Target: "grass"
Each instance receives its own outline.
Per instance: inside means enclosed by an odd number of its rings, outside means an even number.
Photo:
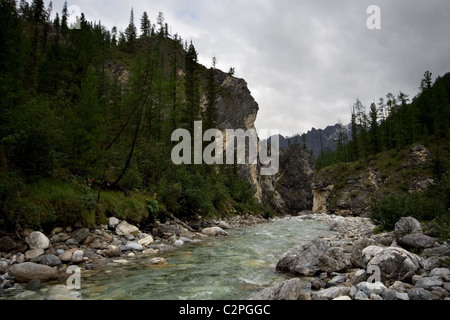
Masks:
[[[78,223],[90,228],[97,224],[105,224],[108,216],[115,216],[133,223],[138,223],[149,217],[149,210],[147,202],[152,196],[135,192],[131,192],[126,195],[122,192],[102,191],[99,203],[97,202],[98,190],[93,189],[84,184],[54,179],[42,179],[28,185],[18,193],[17,197],[12,200],[2,214],[6,226],[15,226],[16,222],[22,226],[37,229],[51,230],[54,226],[72,226]]]

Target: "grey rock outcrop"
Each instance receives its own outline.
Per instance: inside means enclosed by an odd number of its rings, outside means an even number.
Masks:
[[[278,271],[286,272],[290,272],[301,275],[306,276],[312,276],[320,270],[319,264],[319,260],[320,256],[326,252],[330,247],[330,243],[322,239],[317,238],[308,243],[294,248],[284,254],[280,259],[276,267]]]
[[[253,295],[249,300],[298,300],[301,296],[302,286],[302,282],[299,278],[295,278],[283,282],[278,284],[273,287],[265,289],[260,292]]]

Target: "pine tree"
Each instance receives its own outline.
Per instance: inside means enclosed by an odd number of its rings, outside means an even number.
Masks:
[[[137,29],[134,22],[134,10],[132,7],[130,15],[130,19],[129,24],[125,31],[125,35],[128,42],[129,42],[132,46],[137,36]]]
[[[370,109],[369,120],[370,130],[370,134],[371,150],[372,154],[376,154],[380,151],[378,122],[378,111],[375,102],[371,104]]]
[[[144,12],[141,19],[141,36],[146,37],[150,37],[151,33],[151,23],[149,19],[148,15],[146,11],[144,11]]]
[[[68,8],[67,1],[65,1],[62,12],[61,25],[61,30],[64,35],[67,33],[69,27],[68,24]]]
[[[208,71],[208,75],[206,89],[206,93],[207,103],[205,111],[203,117],[205,122],[204,124],[206,129],[211,129],[216,127],[217,117],[217,110],[216,101],[218,97],[217,83],[215,77],[215,72],[216,58],[213,58],[213,65]]]
[[[185,79],[186,109],[186,120],[189,128],[193,131],[194,126],[194,122],[199,118],[200,110],[200,91],[199,93],[200,86],[198,74],[198,54],[194,46],[191,41],[188,51],[185,56],[185,68],[186,72]]]

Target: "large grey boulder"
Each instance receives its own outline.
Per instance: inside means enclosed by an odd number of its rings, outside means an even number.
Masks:
[[[416,249],[432,248],[435,244],[436,243],[436,239],[428,236],[421,233],[411,233],[413,234],[408,234],[398,239],[398,243],[403,247],[407,249],[415,248]]]
[[[431,293],[423,288],[419,287],[415,287],[410,290],[409,289],[408,295],[410,300],[432,300],[432,296]]]
[[[40,262],[42,265],[46,265],[52,267],[56,266],[60,266],[62,263],[60,259],[56,256],[52,254],[50,254],[46,255],[40,256]]]
[[[343,296],[347,296],[350,294],[351,288],[349,287],[337,286],[339,287],[333,287],[321,290],[312,294],[312,299],[315,300],[329,300],[337,298]]]
[[[299,300],[300,295],[302,290],[302,284],[301,279],[295,278],[283,282],[278,284],[273,287],[265,289],[260,292],[253,295],[250,299],[251,300]]]
[[[14,265],[9,269],[9,274],[13,276],[18,282],[23,283],[27,283],[33,279],[37,279],[43,282],[54,280],[58,278],[58,271],[50,266],[42,265],[29,262],[25,262],[20,264]]]
[[[36,231],[34,232],[33,232],[25,239],[31,250],[36,249],[45,249],[49,248],[50,242],[50,241],[43,233]]]
[[[368,269],[374,270],[378,267],[381,273],[380,277],[383,282],[390,280],[392,281],[399,280],[403,279],[406,274],[412,271],[417,272],[420,267],[420,257],[402,248],[396,247],[389,247],[384,249],[379,253],[371,259],[367,266]]]
[[[115,229],[120,222],[120,220],[114,217],[110,217],[109,219],[108,217],[108,224],[109,228],[114,229]]]
[[[82,228],[72,233],[71,238],[75,239],[76,240],[78,244],[83,242],[89,236],[90,232],[91,231],[87,228]]]
[[[319,257],[318,264],[320,270],[328,272],[339,272],[344,270],[351,266],[350,258],[350,254],[346,253],[343,248],[337,247],[332,247],[327,250],[324,254]]]
[[[277,263],[276,270],[284,272],[290,272],[305,276],[313,276],[321,269],[318,265],[319,259],[330,247],[329,241],[317,238],[303,245],[295,247],[284,254]]]
[[[399,220],[395,225],[394,232],[395,238],[399,239],[409,234],[412,234],[423,233],[422,230],[420,222],[416,219],[412,217],[403,217],[399,219]]]
[[[120,246],[120,250],[123,251],[132,251],[130,250],[139,251],[143,251],[144,249],[142,245],[137,242],[132,241],[128,241],[125,245]]]

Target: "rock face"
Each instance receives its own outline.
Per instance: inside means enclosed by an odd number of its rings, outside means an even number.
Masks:
[[[255,123],[259,108],[257,103],[251,94],[246,81],[235,77],[216,69],[215,74],[216,81],[220,87],[218,100],[216,100],[217,114],[217,129],[224,131],[228,129],[241,129],[245,130],[255,129]],[[239,172],[242,177],[249,179],[253,186],[255,191],[255,196],[261,203],[262,199],[262,194],[260,176],[260,169],[259,165],[249,165],[239,165]],[[206,109],[206,99],[203,99],[204,103],[202,107]]]
[[[299,300],[301,294],[302,288],[302,283],[300,279],[294,278],[278,284],[273,287],[265,289],[262,291],[252,296],[249,300]]]
[[[320,270],[319,263],[319,257],[323,254],[329,249],[330,245],[328,242],[322,239],[315,239],[310,242],[304,245],[296,247],[285,253],[280,259],[276,267],[278,271],[286,272],[290,272],[301,275],[306,276],[313,276],[316,272]]]
[[[278,173],[275,178],[277,182],[277,190],[284,204],[283,212],[293,214],[306,210],[310,210],[313,206],[313,200],[312,185],[314,176],[315,162],[313,156],[299,145],[291,145],[287,150],[283,150],[280,154],[280,168]]]
[[[44,265],[37,264],[28,262],[25,263],[14,265],[10,268],[9,272],[17,281],[22,283],[26,283],[34,279],[37,279],[43,282],[54,280],[58,278],[58,273],[57,269]]]
[[[50,241],[43,233],[35,231],[30,234],[26,239],[27,244],[29,245],[30,249],[45,249],[49,248],[50,242]]]

